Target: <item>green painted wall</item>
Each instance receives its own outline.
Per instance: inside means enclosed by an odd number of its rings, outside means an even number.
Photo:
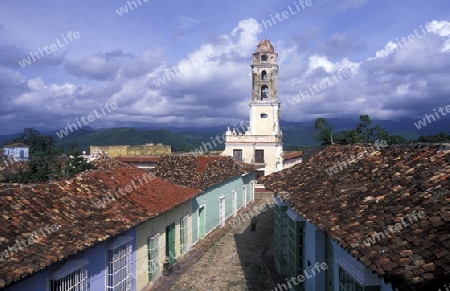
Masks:
[[[256,178],[253,172],[244,176],[236,176],[226,181],[208,188],[202,193],[192,200],[192,242],[195,243],[198,239],[198,222],[199,208],[203,205],[205,205],[205,234],[210,232],[220,224],[219,219],[219,198],[225,195],[225,215],[228,219],[232,214],[232,191],[237,191],[237,210],[243,206],[243,186],[247,184],[247,192],[250,193],[250,182]],[[247,203],[251,202],[247,199]]]

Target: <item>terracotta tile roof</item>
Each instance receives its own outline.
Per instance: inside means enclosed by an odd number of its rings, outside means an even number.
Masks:
[[[4,180],[4,175],[8,173],[18,173],[20,170],[25,171],[28,169],[28,162],[26,161],[15,161],[11,159],[8,159],[4,157],[0,157],[0,181]]]
[[[290,152],[284,153],[283,158],[285,160],[292,159],[300,157],[302,157],[302,151],[293,151],[295,152]]]
[[[297,212],[327,233],[345,249],[369,268],[402,290],[408,290],[412,287],[419,287],[440,277],[450,276],[450,150],[441,150],[440,146],[400,147],[387,147],[373,152],[371,148],[360,146],[330,146],[306,162],[268,176],[261,179],[265,187],[281,194]],[[382,236],[373,244],[364,244],[376,232],[380,233],[414,213],[423,211],[426,215],[420,220],[412,219],[413,223],[384,238]],[[363,154],[363,158],[357,159],[346,168],[341,163],[342,169],[331,175],[327,174],[326,169],[359,154]]]
[[[107,171],[90,171],[84,172],[71,179],[45,184],[22,185],[18,184],[0,184],[0,253],[14,244],[17,239],[28,239],[32,233],[42,227],[55,224],[61,225],[60,229],[38,242],[34,243],[20,251],[12,253],[6,260],[2,260],[0,266],[0,288],[34,273],[81,250],[88,248],[119,234],[151,218],[167,211],[199,194],[199,190],[175,185],[155,177],[144,180],[144,175],[150,175],[146,171],[136,168],[120,168]],[[104,199],[104,195],[117,193],[121,190],[125,195],[117,194],[116,199],[98,209],[97,201]],[[125,191],[127,186],[132,187],[129,194]]]
[[[127,167],[134,167],[122,162],[118,159],[106,156],[102,156],[101,158],[93,160],[91,162],[97,170],[98,169],[105,170],[122,168]]]
[[[11,143],[13,144],[4,145],[4,148],[13,147],[29,147],[29,146],[23,143]]]
[[[156,163],[159,161],[160,157],[161,156],[120,156],[116,158],[118,160],[125,163]]]
[[[252,165],[241,162],[229,156],[209,155],[202,156],[186,155],[168,155],[162,157],[154,170],[155,174],[162,179],[166,179],[176,184],[199,189],[204,189],[216,184],[220,183],[234,176],[251,172],[257,169]]]

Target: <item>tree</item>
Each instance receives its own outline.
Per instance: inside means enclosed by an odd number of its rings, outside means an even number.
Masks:
[[[357,125],[356,130],[356,131],[358,135],[358,141],[361,142],[366,143],[370,142],[369,137],[370,137],[370,133],[372,128],[370,126],[372,123],[372,121],[368,115],[360,115],[360,123]]]
[[[81,154],[82,154],[77,148],[77,144],[72,144],[71,147],[71,151],[70,151],[67,159],[66,164],[65,174],[68,176],[72,176],[89,169],[93,168],[91,164],[87,162]]]
[[[32,128],[26,128],[23,133],[11,141],[12,143],[16,142],[25,144],[29,146],[29,150],[30,158],[25,169],[20,169],[14,172],[12,171],[5,175],[5,180],[9,182],[25,183],[30,182],[40,182],[48,180],[53,176],[61,176],[62,173],[60,164],[57,160],[57,156],[62,152],[60,149],[56,148],[54,139],[50,136],[43,136],[36,130]]]
[[[368,115],[360,115],[359,123],[357,125],[355,129],[346,129],[341,131],[338,135],[334,134],[334,139],[336,143],[341,144],[373,143],[378,140],[385,140],[389,144],[404,144],[408,142],[404,137],[396,135],[391,137],[386,130],[382,128],[380,124],[377,124],[371,127],[372,121]],[[317,140],[321,141],[323,146],[330,144],[330,137],[334,128],[325,118],[318,118],[315,122],[315,127],[318,131],[317,136]],[[444,135],[440,134],[439,139],[445,139],[445,132]]]
[[[361,136],[359,134],[356,129],[354,130],[342,130],[338,140],[339,145],[340,144],[354,144],[362,142]]]
[[[16,138],[11,141],[11,143],[23,143],[29,146],[29,152],[30,156],[33,156],[43,154],[60,154],[62,151],[56,148],[54,138],[50,136],[45,136],[41,135],[38,131],[32,128],[25,128],[23,133],[22,133]]]
[[[318,132],[316,134],[316,140],[320,141],[322,145],[328,145],[332,144],[332,136],[334,128],[334,126],[324,118],[317,118],[315,122],[315,127]]]
[[[371,128],[369,136],[369,142],[373,142],[377,140],[384,140],[388,141],[389,139],[389,133],[383,128],[382,128],[380,124],[377,124],[375,127]]]
[[[37,130],[30,128],[26,128],[20,136],[12,140],[11,142],[23,143],[29,146],[30,158],[25,168],[20,168],[15,171],[10,171],[4,175],[5,181],[10,182],[22,183],[35,182],[41,182],[46,181],[64,176],[71,176],[90,168],[90,165],[86,163],[80,153],[77,149],[76,145],[72,145],[72,149],[71,156],[74,158],[69,158],[64,167],[64,159],[60,156],[63,151],[55,146],[55,140],[50,136],[42,136]]]
[[[418,139],[419,142],[429,142],[434,143],[445,142],[449,142],[450,140],[450,135],[448,135],[444,132],[441,132],[436,135],[424,136],[420,136]]]
[[[387,136],[389,137],[385,140],[391,145],[398,144],[404,144],[408,143],[408,141],[405,137],[398,135],[391,135],[393,136]]]

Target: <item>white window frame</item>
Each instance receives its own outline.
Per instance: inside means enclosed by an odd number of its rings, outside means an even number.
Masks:
[[[180,219],[180,253],[183,254],[187,253],[189,249],[189,228],[188,221],[189,216],[187,215]]]
[[[132,289],[132,246],[131,242],[133,237],[127,236],[120,236],[108,244],[106,248],[107,252],[106,257],[106,282],[105,286],[106,291],[127,291]]]
[[[79,259],[75,260],[71,260],[69,261],[59,268],[51,273],[48,278],[48,291],[89,291],[88,278],[88,273],[86,267],[89,261],[85,259]],[[55,286],[56,284],[60,284],[59,286]]]
[[[251,199],[251,201],[254,201],[255,199],[255,181],[253,181],[251,182],[250,183]]]
[[[157,278],[159,277],[160,271],[160,250],[159,245],[160,239],[160,235],[161,234],[157,233],[147,239],[147,247],[148,269],[148,275],[149,273],[148,280],[149,282],[153,281]],[[153,249],[149,249],[149,242],[152,241]],[[150,281],[150,274],[152,275],[152,279]]]
[[[234,189],[232,192],[232,215],[235,216],[237,215],[237,193]]]
[[[246,208],[247,202],[247,185],[244,185],[243,188],[243,207]]]
[[[208,233],[206,232],[207,228],[206,229],[207,223],[207,221],[206,204],[201,204],[203,205],[200,205],[196,213],[197,213],[197,239],[196,243],[202,239],[204,239],[207,235],[209,232]],[[204,237],[202,238],[200,238],[200,228],[201,230],[200,223],[200,209],[202,209],[203,207],[204,214],[204,218],[205,222],[203,232],[204,230]]]
[[[219,196],[219,223],[222,227],[225,226],[226,214],[226,198],[225,196],[221,196],[220,198]]]

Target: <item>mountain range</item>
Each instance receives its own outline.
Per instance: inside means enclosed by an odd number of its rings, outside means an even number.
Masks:
[[[201,128],[197,127],[167,127],[163,129],[157,126],[150,125],[147,127],[132,128],[134,127],[94,129],[87,126],[71,132],[66,136],[59,137],[56,133],[61,131],[44,128],[34,128],[43,134],[53,136],[56,141],[56,145],[63,148],[67,151],[70,147],[70,145],[76,143],[81,151],[89,152],[90,145],[128,145],[151,143],[160,143],[167,144],[172,146],[173,151],[190,150],[196,149],[217,136],[222,136],[226,129],[221,126]],[[392,135],[399,135],[403,136],[409,140],[415,140],[421,135],[432,135],[441,132],[445,132],[449,133],[449,123],[445,120],[437,120],[418,129],[416,125],[418,121],[411,119],[403,119],[398,121],[387,120],[377,121],[373,121],[373,125],[378,123]],[[300,147],[310,146],[318,144],[313,137],[313,133],[315,132],[314,121],[302,122],[297,122],[281,121],[280,125],[282,129],[284,149],[288,150]],[[332,123],[337,131],[345,129],[354,129],[358,123],[359,119],[342,118],[336,119],[331,118],[327,120]],[[13,138],[18,136],[20,133],[5,135],[0,135],[0,146],[2,146]],[[213,150],[222,150],[224,147],[223,143]]]

